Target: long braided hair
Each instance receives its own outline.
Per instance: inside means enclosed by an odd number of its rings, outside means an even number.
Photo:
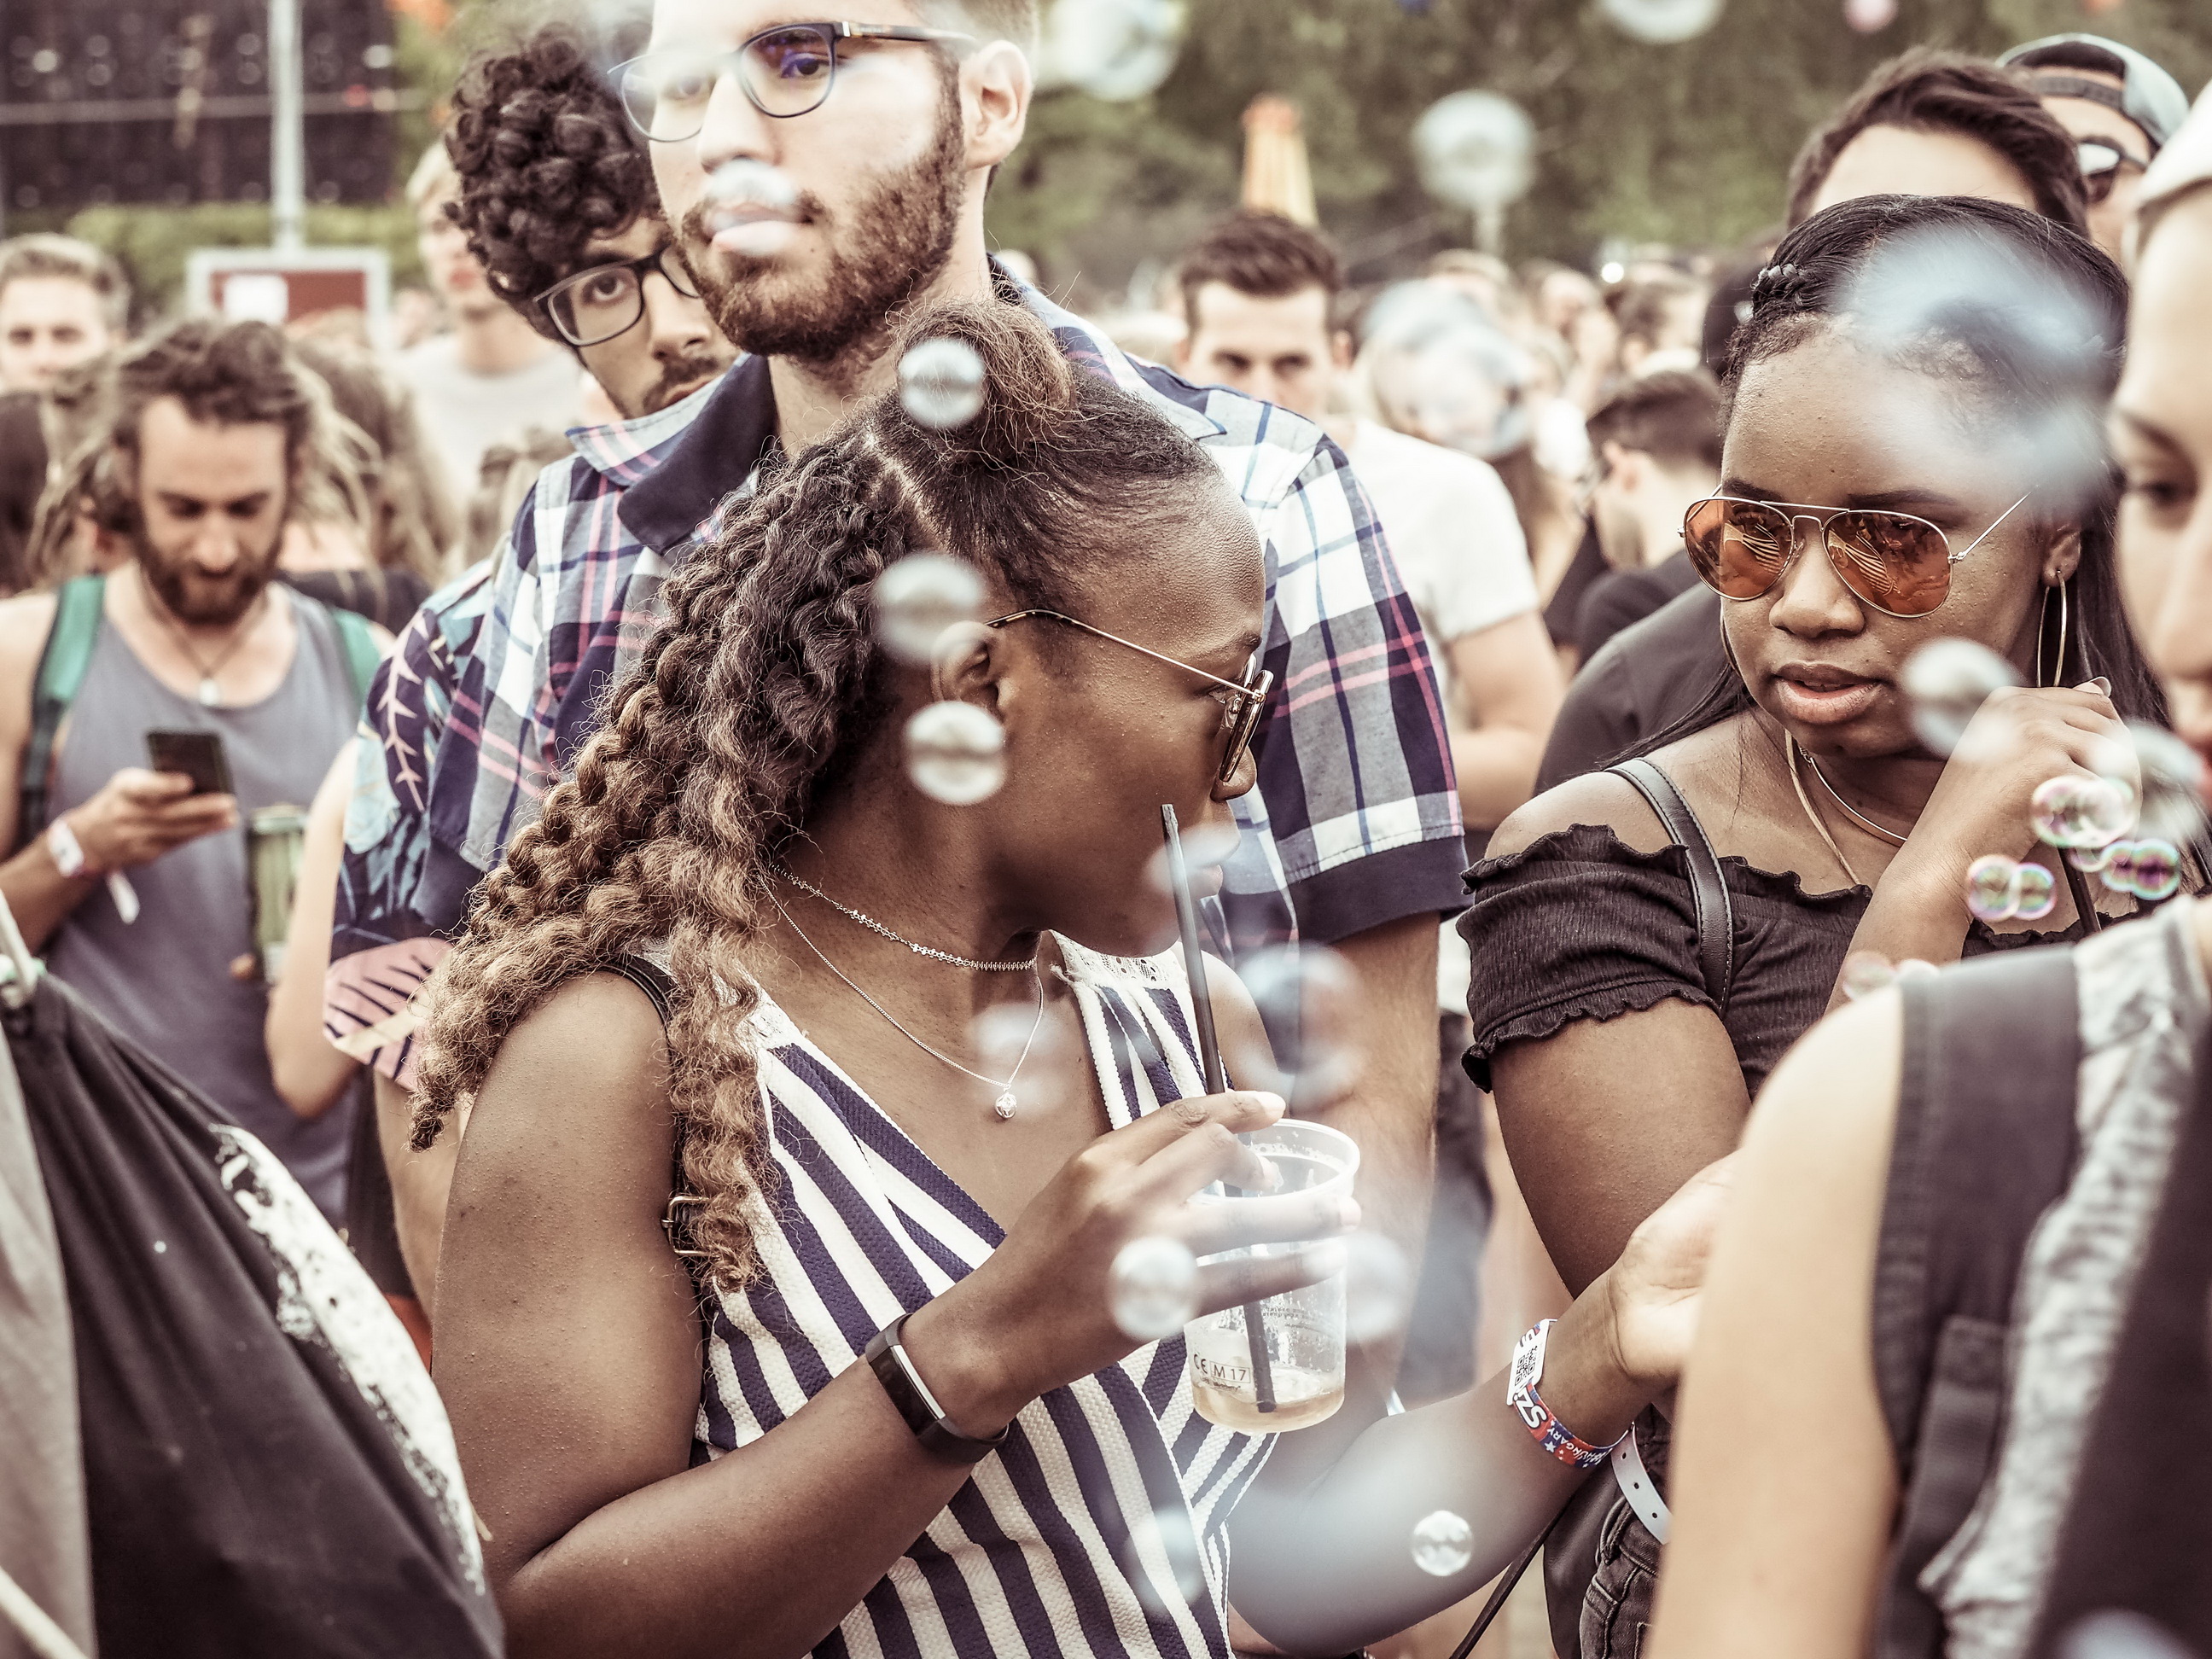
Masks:
[[[433,981],[434,1018],[420,1073],[413,1144],[426,1147],[481,1085],[508,1033],[563,981],[665,939],[675,984],[669,1028],[671,1105],[683,1132],[684,1180],[704,1200],[692,1234],[720,1283],[743,1284],[755,1261],[749,1212],[767,1151],[750,1022],[762,995],[743,958],[769,909],[767,868],[827,783],[848,775],[897,702],[899,669],[877,648],[869,588],[888,563],[924,548],[964,557],[1011,606],[1066,606],[1069,588],[1142,554],[1147,538],[1128,532],[1218,474],[1201,450],[1154,412],[1065,359],[1045,327],[1014,305],[1000,303],[933,307],[906,325],[903,339],[957,338],[975,349],[986,369],[985,404],[975,420],[947,432],[917,422],[893,396],[874,400],[767,485],[665,586],[664,622],[640,661],[611,693],[606,722],[488,881],[466,934]]]

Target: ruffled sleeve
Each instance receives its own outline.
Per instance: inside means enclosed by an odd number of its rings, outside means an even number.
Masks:
[[[1470,948],[1469,1015],[1474,1040],[1464,1065],[1480,1087],[1491,1088],[1489,1060],[1504,1042],[1549,1037],[1570,1023],[1645,1010],[1670,997],[1714,1008],[1700,967],[1693,904],[1682,848],[1671,846],[1647,854],[1629,848],[1603,827],[1579,825],[1539,838],[1521,852],[1477,864],[1468,876],[1473,902],[1457,923]]]

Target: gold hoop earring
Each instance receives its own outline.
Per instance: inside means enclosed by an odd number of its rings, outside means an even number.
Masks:
[[[2056,584],[2046,584],[2039,612],[2037,646],[2036,682],[2038,687],[2064,684],[2070,621],[2069,592],[2069,577]],[[2045,641],[2048,635],[2048,614],[2050,601],[2055,590],[2061,607],[2057,658],[2051,678],[2046,678],[2045,672]]]

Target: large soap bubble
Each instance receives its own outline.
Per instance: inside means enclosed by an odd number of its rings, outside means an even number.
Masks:
[[[800,191],[790,176],[772,165],[755,158],[738,157],[720,165],[708,178],[702,211],[706,228],[716,245],[741,255],[767,258],[783,250],[797,233]]]
[[[2038,837],[2049,845],[2063,848],[2108,845],[2127,832],[2136,819],[2136,802],[2131,790],[2118,780],[2069,774],[2051,778],[2037,787],[2031,798],[2031,821]]]
[[[1072,86],[1101,100],[1124,101],[1144,97],[1157,88],[1174,69],[1185,29],[1187,10],[1182,0],[1055,0],[1043,18],[1038,56],[1038,78],[1040,86]]]
[[[1611,21],[1634,38],[1653,44],[1671,44],[1687,40],[1706,32],[1717,22],[1724,7],[1724,0],[1601,0],[1601,9]]]
[[[901,661],[915,666],[929,664],[940,635],[957,623],[981,618],[988,592],[981,576],[967,562],[937,553],[916,553],[894,562],[877,577],[871,592],[878,637],[886,650]]]
[[[1404,1251],[1385,1235],[1361,1230],[1346,1237],[1346,1340],[1355,1345],[1377,1341],[1404,1328],[1412,1310],[1416,1274]]]
[[[934,800],[954,805],[975,805],[996,793],[1005,781],[1004,730],[994,719],[972,704],[944,700],[925,706],[909,720],[904,735],[908,776],[917,788]]]
[[[916,344],[902,357],[898,369],[901,402],[909,416],[924,425],[940,430],[959,427],[974,419],[982,407],[986,388],[986,368],[977,351],[964,341],[949,338],[934,338]]]
[[[1413,1529],[1411,1542],[1413,1562],[1421,1571],[1439,1577],[1449,1577],[1467,1569],[1472,1559],[1472,1529],[1467,1519],[1453,1511],[1438,1510],[1421,1518]]]
[[[1847,26],[1861,33],[1877,33],[1894,21],[1898,13],[1898,0],[1844,0],[1843,13]]]
[[[1127,1534],[1117,1542],[1115,1553],[1145,1612],[1154,1620],[1169,1620],[1188,1614],[1188,1606],[1205,1594],[1206,1583],[1194,1528],[1188,1511],[1164,1508],[1158,1511],[1140,1511],[1130,1516]],[[1162,1571],[1184,1603],[1182,1608],[1170,1606],[1158,1589]]]
[[[2134,753],[2140,797],[2136,830],[2140,836],[2179,843],[2190,842],[2203,831],[2206,821],[2206,769],[2199,755],[2186,743],[2165,728],[2141,721],[2129,721],[2125,729]]]
[[[1267,1042],[1236,1037],[1224,1042],[1224,1056],[1236,1086],[1278,1093],[1296,1108],[1309,1109],[1341,1099],[1358,1080],[1362,1055],[1360,1025],[1364,1000],[1357,975],[1343,957],[1324,946],[1303,945],[1267,948],[1248,956],[1237,970],[1261,1015]]]
[[[1199,1269],[1194,1253],[1180,1241],[1159,1236],[1146,1236],[1131,1241],[1118,1251],[1109,1271],[1109,1310],[1117,1328],[1134,1341],[1151,1342],[1175,1335],[1196,1314],[1199,1291]]]
[[[1982,702],[1995,690],[2019,684],[2019,675],[2008,662],[1984,646],[1962,638],[1945,637],[1930,642],[1911,655],[1905,666],[1900,682],[1911,704],[1915,731],[1931,753],[1950,756]]]

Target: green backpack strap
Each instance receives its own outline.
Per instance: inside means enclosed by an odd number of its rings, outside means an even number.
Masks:
[[[376,641],[368,619],[358,613],[334,606],[326,607],[337,631],[352,681],[356,704],[364,704],[374,672],[384,660],[384,651]]]
[[[21,758],[16,845],[19,849],[44,830],[47,823],[49,786],[59,730],[86,678],[102,618],[105,578],[91,574],[68,580],[58,592],[56,614],[42,653],[34,684],[31,732]]]

